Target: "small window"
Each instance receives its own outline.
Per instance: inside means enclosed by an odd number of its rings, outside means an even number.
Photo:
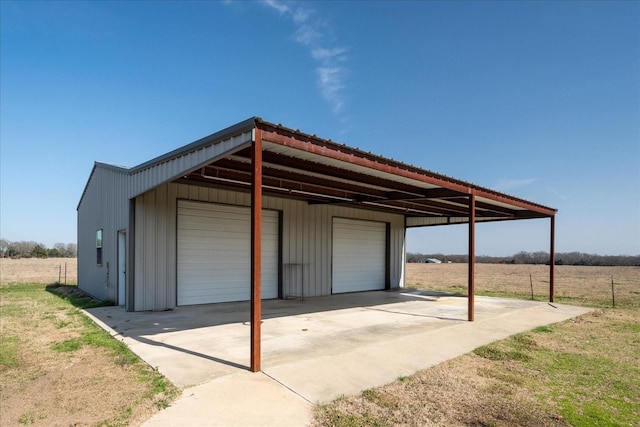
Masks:
[[[97,265],[102,265],[102,233],[103,231],[104,230],[100,229],[96,231],[96,247]]]

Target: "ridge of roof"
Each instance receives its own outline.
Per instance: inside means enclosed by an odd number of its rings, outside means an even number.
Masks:
[[[100,167],[113,170],[120,172],[127,172],[132,168],[128,166],[109,163],[96,161],[94,163],[96,167]]]
[[[129,169],[129,173],[133,174],[139,171],[168,160],[175,157],[178,157],[182,154],[189,153],[214,142],[226,139],[234,135],[248,131],[255,128],[257,122],[262,120],[258,117],[255,116],[245,120],[197,140],[193,142],[152,159]]]
[[[105,169],[121,173],[128,173],[130,168],[126,166],[118,165],[102,162],[94,161],[94,164],[92,168],[88,178],[83,189],[81,196],[76,207],[76,211],[79,209],[85,196],[90,183],[97,168]]]

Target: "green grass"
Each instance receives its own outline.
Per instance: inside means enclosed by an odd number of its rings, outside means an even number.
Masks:
[[[418,425],[429,419],[439,425],[511,425],[640,426],[640,309],[606,309],[593,312],[565,322],[539,327],[478,348],[471,353],[445,363],[443,369],[446,381],[427,370],[410,377],[403,376],[387,386],[365,390],[360,396],[344,397],[331,403],[316,407],[315,425],[340,426]],[[440,394],[455,402],[454,409],[444,415],[439,411],[435,416],[424,408],[438,408]]]
[[[56,343],[52,346],[54,351],[63,352],[75,351],[85,345],[107,349],[112,354],[114,362],[119,365],[137,365],[140,381],[150,383],[149,389],[144,397],[152,399],[157,395],[164,394],[170,392],[173,399],[175,387],[163,376],[157,370],[150,367],[143,362],[122,342],[113,338],[110,334],[101,328],[76,307],[67,311],[72,316],[77,316],[82,326],[79,337]],[[82,298],[66,298],[62,298],[75,306],[87,305],[95,308],[96,302]],[[172,399],[162,399],[157,401],[157,406],[161,408],[167,407]]]
[[[46,418],[46,415],[37,413],[31,411],[21,415],[18,419],[19,424],[28,425],[34,424],[37,422]]]
[[[38,379],[44,371],[38,367],[38,360],[22,360],[33,356],[37,349],[38,357],[55,358],[63,354],[72,354],[85,346],[106,350],[115,365],[131,367],[137,381],[146,384],[145,391],[130,403],[134,406],[150,400],[157,408],[166,408],[177,396],[179,390],[157,371],[138,358],[124,343],[114,338],[95,323],[83,313],[82,309],[100,306],[104,304],[82,294],[73,286],[30,284],[13,284],[0,286],[0,313],[3,323],[3,332],[0,338],[0,372],[7,378],[22,378],[22,381],[33,381]],[[95,424],[106,426],[126,426],[133,412],[133,406],[121,407],[119,413]],[[32,339],[29,343],[25,336],[34,331],[49,331],[51,345],[47,346],[51,355],[37,345]],[[27,411],[14,421],[26,425],[36,423],[43,418],[37,411]],[[54,340],[57,330],[64,339]]]
[[[488,376],[498,379],[514,367],[513,362],[518,362],[518,368],[525,372],[526,385],[531,391],[544,390],[538,397],[538,404],[544,405],[549,403],[549,396],[564,420],[573,425],[596,425],[601,426],[638,425],[640,414],[640,372],[638,349],[640,325],[631,321],[608,320],[590,330],[586,325],[580,325],[580,332],[576,333],[572,321],[550,326],[540,327],[528,333],[517,335],[474,350],[473,354],[496,362]],[[536,344],[536,335],[545,335],[562,345],[542,346]],[[610,345],[612,340],[617,345]],[[609,315],[616,312],[612,310]]]
[[[544,384],[548,387],[561,409],[560,411],[566,421],[573,425],[637,425],[640,414],[638,396],[640,396],[640,367],[634,364],[626,363],[611,357],[604,351],[601,356],[591,356],[554,351],[544,350],[537,353],[535,362],[529,368],[542,370],[546,373]]]
[[[69,326],[70,322],[63,320],[54,319],[53,321],[55,325],[56,328],[61,329],[67,326]]]
[[[515,335],[510,338],[511,341],[509,346],[493,344],[482,346],[474,350],[473,353],[484,358],[495,361],[512,360],[525,362],[530,360],[531,357],[530,352],[537,347],[535,341],[531,339],[529,335],[521,333]]]
[[[18,338],[14,336],[0,336],[0,366],[7,368],[15,367],[18,363]]]
[[[82,341],[76,338],[75,338],[55,343],[52,345],[52,349],[57,352],[71,352],[80,349],[82,346]]]

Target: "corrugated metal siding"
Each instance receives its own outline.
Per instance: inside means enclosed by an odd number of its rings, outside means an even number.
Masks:
[[[147,310],[158,310],[176,307],[175,281],[176,277],[176,259],[175,255],[176,245],[176,188],[169,185],[164,185],[154,190],[146,193],[136,199],[135,238],[135,253],[136,257],[135,278],[135,291],[134,302],[136,311]]]
[[[136,198],[136,289],[135,310],[166,309],[176,307],[176,208],[178,199],[244,206],[250,206],[250,193],[222,190],[192,185],[169,183]],[[304,296],[330,295],[331,291],[331,239],[332,217],[340,217],[385,222],[390,224],[390,271],[391,287],[403,286],[404,248],[404,219],[402,215],[389,214],[361,209],[331,205],[311,205],[301,201],[271,197],[263,197],[263,209],[283,211],[283,264],[304,264]],[[151,236],[155,233],[163,237]]]
[[[93,170],[84,195],[78,207],[78,284],[79,288],[102,300],[117,301],[117,253],[118,231],[127,228],[128,214],[128,201],[126,197],[126,174],[96,165]],[[99,228],[103,230],[102,265],[96,265],[96,232]]]
[[[406,217],[406,223],[407,227],[427,226],[432,225],[439,225],[448,223],[448,219],[444,217]]]
[[[133,172],[130,177],[128,193],[128,197],[132,198],[142,194],[166,182],[177,178],[211,162],[223,154],[227,154],[251,142],[252,140],[252,131],[248,131],[236,136],[221,141],[217,141],[180,156]]]
[[[406,226],[409,227],[432,226],[436,225],[457,224],[464,224],[469,222],[469,217],[452,217],[448,218],[438,217],[407,217],[406,222]],[[496,221],[505,220],[505,217],[488,217],[476,217],[476,222],[478,223],[492,221]]]

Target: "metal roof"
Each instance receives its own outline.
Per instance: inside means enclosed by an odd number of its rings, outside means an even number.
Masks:
[[[253,117],[230,127],[130,169],[99,163],[95,167],[106,167],[130,175],[130,181],[128,198],[132,198],[161,184],[172,181],[208,186],[231,188],[249,192],[251,181],[251,142],[255,140],[256,129],[260,129],[263,151],[262,168],[263,194],[304,200],[311,204],[341,204],[401,214],[405,215],[407,226],[421,226],[468,222],[470,195],[475,195],[476,222],[548,217],[555,216],[555,209],[427,170],[353,148]]]
[[[440,174],[320,138],[255,118],[255,126],[260,128],[263,142],[263,193],[306,200],[309,204],[332,204],[351,205],[403,214],[408,218],[407,226],[448,224],[468,221],[469,195],[474,194],[476,198],[476,221],[492,221],[547,217],[555,215],[556,210],[551,208]],[[251,180],[251,155],[248,147],[190,173],[183,178],[187,181],[244,188],[249,188]]]

